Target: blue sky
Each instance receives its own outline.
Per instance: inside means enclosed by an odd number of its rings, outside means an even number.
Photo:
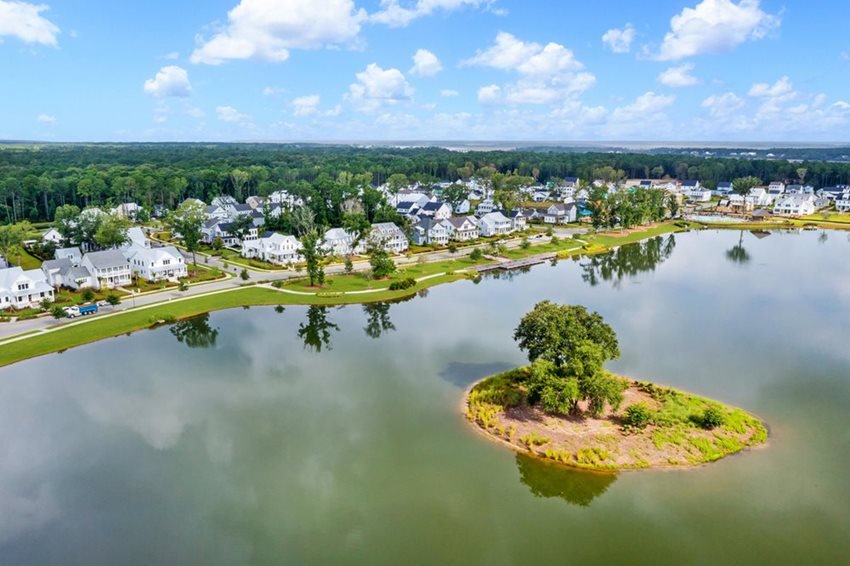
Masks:
[[[0,138],[69,141],[537,140],[828,141],[850,141],[850,38],[845,31],[850,5],[847,1],[753,0],[598,0],[591,2],[536,0],[235,0],[117,2],[93,0],[0,0]]]

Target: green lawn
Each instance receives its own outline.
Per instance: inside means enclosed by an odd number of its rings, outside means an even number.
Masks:
[[[40,269],[42,261],[32,255],[25,250],[24,249],[20,255],[13,255],[8,259],[11,264],[18,265],[24,270]]]
[[[60,306],[80,305],[86,302],[83,298],[83,291],[75,291],[68,289],[61,288],[56,290],[54,304]],[[126,296],[126,294],[118,290],[96,290],[92,289],[94,296],[93,302],[101,301],[106,299],[107,295],[111,294],[115,294],[119,296]]]

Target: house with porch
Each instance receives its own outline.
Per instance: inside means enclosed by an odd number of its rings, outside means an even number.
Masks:
[[[454,241],[463,242],[475,240],[479,238],[479,230],[477,220],[472,216],[459,216],[447,219],[450,239]]]
[[[815,198],[813,195],[801,194],[789,194],[777,200],[772,211],[774,215],[793,216],[802,216],[812,214],[816,211]]]
[[[510,234],[512,231],[512,221],[501,213],[497,211],[486,214],[479,219],[479,232],[482,237],[486,237]]]
[[[88,269],[78,264],[73,263],[68,257],[59,259],[49,260],[42,263],[41,269],[45,276],[49,284],[55,288],[62,287],[74,290],[78,290],[86,288],[92,288],[96,286],[96,282],[95,278]]]
[[[409,240],[402,230],[394,223],[389,222],[373,224],[370,234],[366,238],[367,242],[361,242],[356,251],[361,250],[366,251],[368,244],[382,246],[387,252],[400,254],[409,248]]]
[[[327,252],[335,256],[340,257],[354,253],[353,247],[354,237],[350,232],[342,228],[333,228],[326,231],[323,237],[323,241],[322,246]]]
[[[427,245],[437,245],[444,246],[448,244],[451,232],[448,221],[443,219],[437,219],[425,216],[419,218],[418,222],[412,227],[412,231],[411,238],[414,244],[422,246]]]
[[[847,189],[841,196],[836,198],[835,203],[836,210],[840,212],[846,212],[850,211],[850,189]]]
[[[127,261],[133,274],[148,281],[175,281],[188,275],[188,270],[184,257],[174,246],[166,246],[153,248],[134,244],[122,251]]]
[[[452,209],[450,205],[441,201],[430,201],[421,207],[417,213],[418,216],[430,217],[436,220],[444,220],[452,216]]]
[[[11,308],[18,310],[38,306],[43,300],[54,301],[54,289],[48,282],[44,273],[39,269],[25,271],[19,266],[0,269],[0,311]]]
[[[525,230],[527,226],[527,215],[520,209],[516,209],[504,215],[511,220],[512,226],[512,231],[516,232]]]
[[[302,244],[293,235],[284,235],[276,232],[268,231],[255,238],[242,241],[242,256],[251,259],[257,259],[280,265],[295,263],[300,259],[301,255]]]
[[[547,210],[543,218],[544,223],[549,224],[565,224],[575,222],[577,221],[577,209],[574,203],[559,203],[551,205]]]
[[[95,279],[95,288],[114,288],[131,284],[131,271],[130,266],[122,251],[114,249],[87,253],[82,257],[81,266],[85,267],[91,273]]]

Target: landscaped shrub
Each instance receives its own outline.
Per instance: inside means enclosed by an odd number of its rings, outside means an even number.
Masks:
[[[120,304],[121,300],[119,296],[115,294],[111,293],[107,295],[105,300],[111,305],[114,306]]]
[[[405,279],[394,281],[389,285],[389,290],[394,291],[401,290],[405,290],[415,286],[416,284],[416,280],[412,278],[405,278]]]
[[[703,428],[710,430],[722,426],[725,422],[725,415],[720,410],[713,406],[709,406],[705,410],[700,419],[700,423]]]
[[[625,422],[628,426],[641,429],[645,428],[652,421],[652,412],[643,402],[628,406],[625,412]]]
[[[473,249],[469,256],[470,258],[471,259],[476,261],[481,259],[483,257],[483,253],[480,248],[477,248]]]
[[[62,307],[58,306],[54,306],[50,311],[52,316],[56,319],[66,318],[67,314],[66,312]]]
[[[86,289],[83,291],[81,296],[84,302],[90,302],[94,299],[95,295],[94,291],[91,289]]]

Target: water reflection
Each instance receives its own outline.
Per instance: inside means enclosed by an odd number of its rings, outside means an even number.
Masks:
[[[363,305],[363,310],[367,317],[366,325],[363,329],[367,336],[373,339],[379,339],[384,333],[394,331],[396,328],[389,317],[390,303],[374,303]]]
[[[728,260],[739,265],[743,265],[751,261],[751,257],[749,253],[743,245],[743,230],[740,231],[738,244],[726,251],[726,256]]]
[[[339,326],[328,320],[328,314],[329,308],[324,306],[310,306],[307,311],[306,321],[299,325],[298,333],[298,337],[303,339],[305,349],[311,349],[317,352],[321,352],[323,348],[328,350],[332,350],[331,339],[331,331],[339,331]]]
[[[209,323],[210,314],[206,313],[192,318],[179,321],[170,326],[169,330],[176,339],[190,348],[210,348],[215,346],[219,332],[219,328],[213,328]]]
[[[583,272],[582,279],[592,286],[598,285],[600,280],[613,283],[616,288],[626,276],[632,277],[642,273],[652,271],[671,256],[676,246],[675,236],[671,234],[665,238],[659,236],[643,242],[625,245],[610,253],[602,255],[591,256],[581,265]]]
[[[498,269],[484,272],[480,274],[482,278],[487,279],[512,281],[521,275],[529,273],[531,270],[531,266],[527,266],[525,267],[521,267],[504,270]]]
[[[488,376],[503,372],[515,366],[513,364],[496,362],[494,363],[472,363],[452,362],[439,374],[442,379],[461,388],[465,388],[475,382]]]
[[[523,454],[517,453],[516,460],[521,482],[526,485],[535,496],[545,498],[559,497],[571,504],[583,507],[589,506],[593,500],[605,493],[610,486],[617,478],[617,474],[585,472],[548,462]]]

